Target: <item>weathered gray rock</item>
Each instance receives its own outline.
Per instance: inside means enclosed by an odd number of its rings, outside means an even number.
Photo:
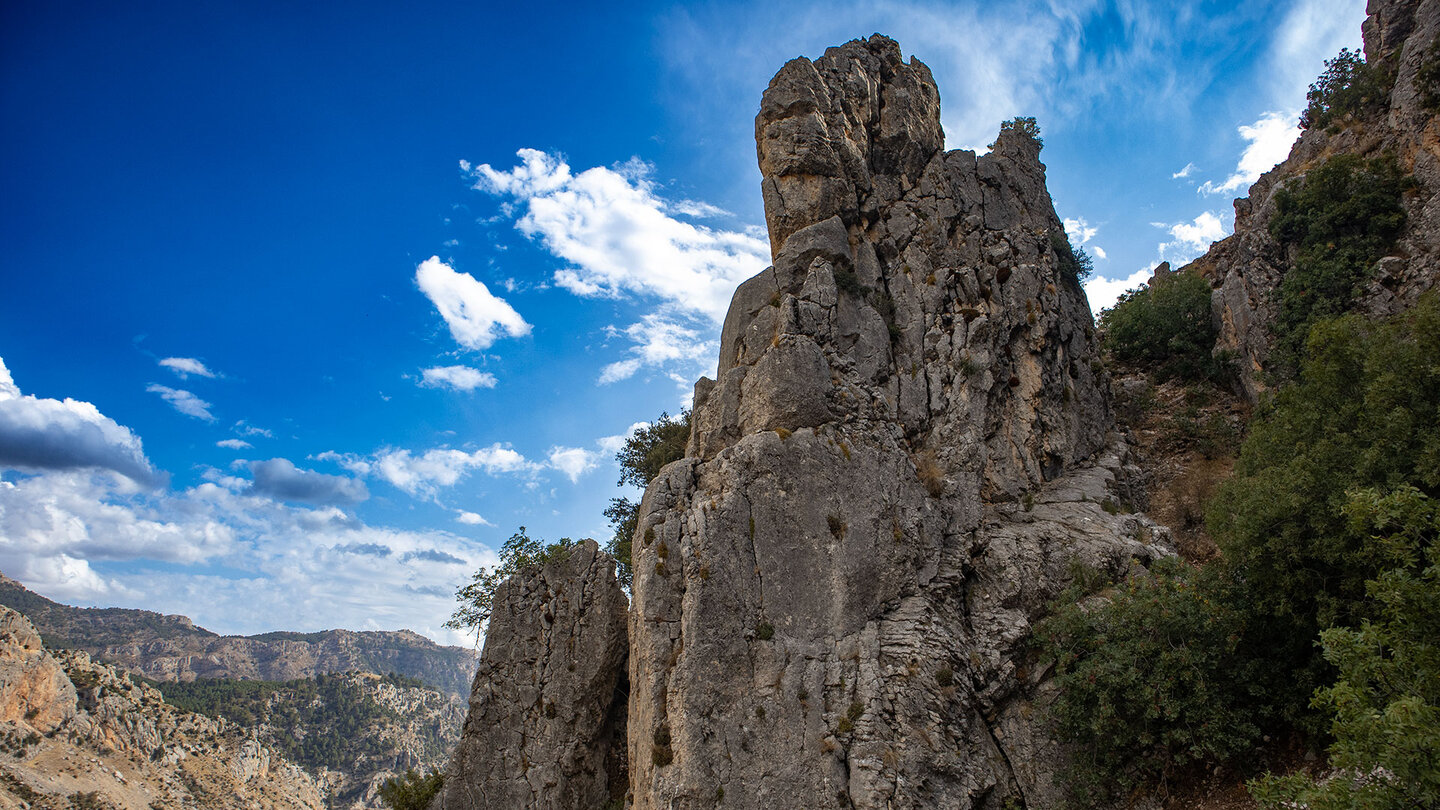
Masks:
[[[1253,184],[1245,198],[1235,200],[1235,233],[1215,245],[1190,267],[1211,279],[1213,312],[1220,334],[1217,348],[1235,353],[1242,392],[1254,402],[1265,388],[1263,376],[1271,345],[1270,329],[1277,315],[1276,292],[1293,259],[1270,235],[1267,228],[1277,212],[1275,196],[1284,186],[1337,154],[1354,154],[1369,158],[1391,152],[1403,170],[1413,175],[1417,185],[1403,198],[1409,221],[1391,255],[1378,261],[1356,307],[1378,317],[1406,310],[1440,279],[1440,148],[1433,112],[1422,109],[1417,73],[1440,32],[1440,0],[1370,0],[1363,29],[1366,62],[1390,64],[1396,76],[1389,98],[1389,110],[1377,121],[1344,120],[1335,131],[1309,129],[1296,141],[1287,159]]]
[[[444,787],[431,806],[433,810],[473,810],[521,808],[593,810],[625,794],[626,599],[616,579],[614,561],[590,539],[575,546],[564,557],[512,577],[497,589],[481,662],[474,681],[465,728],[446,774]]]
[[[1066,584],[1075,561],[1115,571],[1165,553],[1162,530],[1113,506],[1126,496],[1125,446],[1107,437],[1111,416],[1087,302],[1076,278],[1060,268],[1054,244],[1065,236],[1048,195],[1036,140],[1004,130],[990,155],[942,151],[938,93],[927,68],[879,35],[785,65],[766,91],[755,127],[774,265],[738,288],[723,328],[718,379],[697,383],[688,457],[665,468],[645,493],[636,534],[630,665],[629,758],[635,808],[999,807],[1010,796],[1042,808],[1058,801],[1052,778],[1060,752],[1043,726],[1044,673],[1026,666],[1023,641],[1048,600]]]

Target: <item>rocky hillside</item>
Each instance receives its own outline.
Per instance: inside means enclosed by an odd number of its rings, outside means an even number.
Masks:
[[[383,782],[412,768],[423,773],[443,766],[459,740],[465,704],[453,696],[441,694],[411,679],[355,672],[282,682],[197,680],[189,683],[154,683],[171,705],[233,723],[249,731],[258,741],[313,775],[331,809],[383,808],[378,793]]]
[[[1402,228],[1362,261],[1368,271],[1356,280],[1343,279],[1326,315],[1357,308],[1381,317],[1409,308],[1440,279],[1440,132],[1434,115],[1440,107],[1440,53],[1434,44],[1440,32],[1440,4],[1433,0],[1372,0],[1364,29],[1365,73],[1362,81],[1371,88],[1368,96],[1337,98],[1295,144],[1286,160],[1261,177],[1235,205],[1235,234],[1217,243],[1189,268],[1207,275],[1215,288],[1214,309],[1220,328],[1219,348],[1235,353],[1240,386],[1253,402],[1266,387],[1278,331],[1299,318],[1295,301],[1313,302],[1325,293],[1320,282],[1302,284],[1295,267],[1321,263],[1280,226],[1283,197],[1304,187],[1305,179],[1337,158],[1392,162],[1407,186],[1395,191],[1405,216]],[[1336,235],[1327,235],[1327,248],[1333,252],[1337,247]],[[1358,197],[1357,189],[1348,189],[1333,197]]]
[[[198,678],[285,681],[322,674],[355,671],[399,674],[419,680],[456,697],[467,695],[478,657],[467,648],[441,646],[411,631],[363,631],[334,630],[312,633],[277,632],[248,637],[222,636],[195,626],[187,617],[116,608],[79,608],[55,603],[0,575],[0,603],[29,616],[50,647],[84,651],[97,658],[157,681],[190,681]]]
[[[44,648],[36,630],[24,616],[0,606],[0,744],[8,754],[0,759],[0,808],[123,808],[127,810],[166,810],[188,808],[319,810],[324,807],[319,786],[304,772],[235,724],[181,711],[165,703],[158,690],[134,682],[113,668],[93,662],[84,651],[52,652]]]

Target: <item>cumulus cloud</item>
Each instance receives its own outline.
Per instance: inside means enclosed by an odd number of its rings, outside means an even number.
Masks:
[[[551,466],[565,474],[574,483],[584,474],[596,466],[598,458],[598,453],[582,448],[557,446],[551,449],[548,458]]]
[[[452,336],[460,345],[473,350],[485,350],[502,336],[521,337],[529,334],[532,328],[510,304],[490,292],[486,285],[468,274],[459,272],[433,255],[417,267],[415,280],[420,289],[432,302],[448,326]]]
[[[443,643],[468,643],[470,639],[441,626],[453,608],[453,590],[478,566],[498,563],[494,552],[445,531],[408,531],[368,525],[334,506],[310,507],[282,502],[251,492],[247,481],[217,474],[206,475],[211,481],[181,492],[139,490],[122,478],[106,473],[67,471],[26,477],[0,486],[0,570],[51,598],[187,613],[201,625],[223,633],[254,633],[280,629],[305,631],[341,627],[359,630],[411,628]],[[247,573],[239,578],[214,574],[216,565]]]
[[[1087,243],[1098,233],[1098,229],[1092,226],[1082,218],[1065,218],[1062,223],[1067,234],[1082,244]]]
[[[484,163],[470,170],[477,190],[518,200],[525,212],[515,224],[522,233],[541,242],[551,253],[570,264],[554,274],[555,283],[580,296],[615,296],[625,292],[653,296],[719,323],[736,286],[768,265],[769,251],[766,240],[746,232],[715,229],[676,218],[673,214],[695,215],[718,210],[689,200],[675,205],[664,200],[648,177],[648,166],[635,160],[616,168],[596,167],[574,174],[562,158],[532,149],[521,149],[519,165],[503,171]]]
[[[1199,192],[1206,194],[1232,193],[1246,189],[1261,176],[1286,158],[1292,145],[1302,132],[1297,124],[1298,112],[1279,112],[1271,111],[1263,114],[1261,118],[1251,124],[1238,126],[1238,133],[1248,143],[1234,172],[1222,182],[1207,181],[1199,186]]]
[[[1102,310],[1112,307],[1123,293],[1137,288],[1146,283],[1153,273],[1153,269],[1143,268],[1123,278],[1113,279],[1093,276],[1084,282],[1084,289],[1093,314],[1098,317]]]
[[[201,399],[189,391],[173,389],[166,386],[153,383],[147,386],[146,391],[157,394],[172,405],[178,412],[205,421],[215,421],[215,417],[209,411],[211,404]]]
[[[0,465],[28,471],[104,468],[121,474],[144,486],[157,486],[164,480],[145,455],[140,438],[128,429],[102,414],[93,404],[68,398],[64,400],[44,399],[22,394],[4,363],[0,358]]]
[[[448,388],[459,391],[471,391],[477,388],[494,388],[498,381],[493,374],[462,365],[426,368],[422,372],[421,387]]]
[[[530,461],[506,444],[497,443],[472,451],[438,447],[416,455],[407,449],[385,449],[371,456],[327,452],[316,456],[317,460],[332,460],[355,474],[377,477],[413,496],[435,497],[439,489],[452,486],[471,471],[477,469],[491,475],[508,474],[532,474],[542,469],[542,465]]]
[[[1167,228],[1173,240],[1157,245],[1160,257],[1178,267],[1203,254],[1213,242],[1223,238],[1227,235],[1226,224],[1213,212],[1202,212],[1193,221],[1161,226]]]
[[[168,357],[158,361],[159,365],[169,369],[183,380],[192,375],[207,378],[216,378],[217,374],[205,366],[200,360],[192,358]]]
[[[368,498],[368,492],[363,482],[344,476],[334,475],[298,468],[289,460],[282,458],[274,458],[267,461],[256,461],[249,464],[253,480],[249,491],[286,501],[322,505],[355,504]]]
[[[477,513],[463,510],[457,510],[456,521],[462,524],[473,526],[493,526],[493,524]]]
[[[252,443],[239,439],[231,439],[217,441],[215,446],[219,447],[236,450],[248,449],[253,447]]]

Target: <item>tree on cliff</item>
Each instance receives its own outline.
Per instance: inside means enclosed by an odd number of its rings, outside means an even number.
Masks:
[[[471,581],[457,590],[456,597],[460,604],[444,626],[451,629],[475,632],[477,643],[491,614],[496,589],[509,578],[531,567],[541,565],[567,552],[574,543],[570,538],[562,538],[554,543],[547,544],[527,536],[525,526],[521,526],[501,547],[499,565],[489,568],[482,566],[474,574]]]
[[[630,436],[617,454],[621,475],[617,485],[631,485],[644,490],[665,465],[683,457],[690,433],[691,411],[685,410],[676,418],[664,412],[656,419]],[[631,544],[637,525],[639,503],[624,497],[612,499],[604,513],[615,530],[615,535],[606,547],[606,551],[617,560],[618,576],[622,586],[629,590],[632,581]]]

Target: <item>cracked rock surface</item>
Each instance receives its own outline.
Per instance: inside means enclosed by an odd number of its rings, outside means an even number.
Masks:
[[[559,810],[599,808],[625,793],[626,599],[615,576],[615,563],[591,539],[573,546],[565,556],[514,576],[497,588],[481,661],[475,677],[461,742],[456,748],[441,791],[431,805],[432,810],[475,810],[523,808]]]
[[[644,494],[634,544],[634,601],[630,616],[628,755],[634,808],[998,808],[1014,798],[1033,808],[1059,804],[1053,777],[1062,751],[1045,733],[1046,673],[1026,664],[1024,640],[1049,599],[1066,585],[1076,562],[1116,572],[1168,553],[1164,529],[1114,506],[1129,499],[1135,471],[1116,437],[1084,291],[1056,254],[1065,236],[1046,189],[1038,141],[1005,129],[988,155],[942,150],[938,93],[928,68],[879,35],[788,63],[770,83],[755,122],[773,266],[737,288],[723,327],[717,379],[697,382],[688,457],[665,468]]]

